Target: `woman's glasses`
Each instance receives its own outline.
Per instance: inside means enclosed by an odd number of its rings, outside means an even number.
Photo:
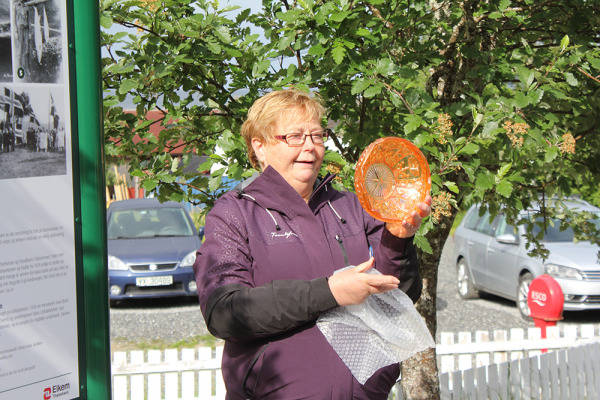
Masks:
[[[277,139],[285,141],[290,147],[298,147],[303,145],[306,139],[309,135],[314,145],[324,145],[325,140],[329,137],[328,133],[323,131],[318,132],[309,134],[297,133],[290,133],[285,135],[281,135],[273,136]]]

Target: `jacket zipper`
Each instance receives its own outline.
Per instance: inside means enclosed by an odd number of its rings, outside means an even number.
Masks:
[[[349,261],[347,253],[342,239],[339,235],[335,235],[335,238],[338,243],[343,254],[345,265],[346,267],[349,266]]]

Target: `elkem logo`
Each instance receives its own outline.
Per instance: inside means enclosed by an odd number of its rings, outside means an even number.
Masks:
[[[49,388],[45,388],[43,394],[43,399],[46,400],[50,400],[52,395],[51,394],[51,388],[47,387]]]

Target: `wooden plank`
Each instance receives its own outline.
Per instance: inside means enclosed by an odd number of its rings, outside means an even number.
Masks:
[[[477,369],[477,400],[487,400],[488,387],[487,366],[483,366],[478,368]]]
[[[130,377],[130,400],[143,400],[146,398],[145,393],[145,386],[144,381],[145,375],[141,374],[137,374]]]
[[[488,398],[491,400],[501,400],[500,396],[500,392],[498,374],[498,369],[497,364],[493,364],[488,367]]]
[[[550,361],[550,357],[549,353],[543,353],[539,358],[539,362],[540,372],[539,370],[540,383],[541,399],[548,399],[550,394],[550,387],[549,383],[550,383],[549,365]]]
[[[451,393],[450,378],[450,374],[446,372],[441,374],[439,380],[440,378],[440,396],[441,400],[450,400],[452,397]]]
[[[593,374],[595,378],[595,382],[594,389],[596,396],[596,398],[600,398],[600,343],[596,343],[592,345],[591,355],[592,355],[591,359],[596,361],[593,363],[594,369]]]
[[[595,391],[595,379],[597,378],[594,374],[592,363],[591,354],[592,345],[587,345],[582,347],[584,359],[583,360],[583,368],[585,375],[584,382],[586,397],[592,399],[592,398],[597,399],[598,397]]]
[[[128,387],[128,376],[123,375],[113,377],[113,391],[112,400],[128,400],[127,385]]]
[[[569,398],[574,399],[578,399],[577,369],[577,358],[575,352],[573,352],[571,348],[567,352],[567,361],[566,363],[568,371],[569,386]]]
[[[507,398],[514,399],[520,399],[522,394],[521,387],[521,373],[519,367],[520,365],[518,360],[513,360],[509,362],[509,390],[510,396]]]
[[[570,392],[570,384],[568,371],[569,371],[567,360],[567,354],[566,350],[560,350],[558,353],[558,360],[560,383],[560,400],[568,400]]]
[[[576,363],[577,365],[577,383],[578,397],[576,398],[585,399],[590,398],[585,395],[585,368],[584,364],[586,356],[585,351],[585,346],[581,346],[570,349],[575,352],[577,359]]]
[[[159,373],[152,374],[148,374],[148,400],[163,400],[162,385],[162,375]]]
[[[175,372],[165,373],[165,399],[178,399],[179,389],[179,378],[178,373]]]
[[[461,399],[463,398],[462,391],[462,370],[458,370],[452,373],[452,398],[455,399]]]
[[[560,379],[558,361],[558,351],[549,353],[549,374],[550,386],[549,390],[551,399],[560,399]]]
[[[471,368],[463,372],[463,385],[462,396],[469,399],[474,398],[475,394],[475,369]]]
[[[494,330],[494,343],[508,343],[508,335],[506,330]],[[494,353],[493,359],[495,364],[498,364],[503,362],[508,361],[508,351],[499,351]]]
[[[510,394],[509,387],[509,365],[508,361],[498,365],[499,390],[500,399],[509,399]]]
[[[532,399],[531,384],[530,358],[524,358],[519,361],[519,369],[521,372],[521,382],[522,394],[524,398]]]
[[[531,398],[538,399],[540,398],[541,384],[540,380],[539,355],[534,356],[529,358],[530,374]]]

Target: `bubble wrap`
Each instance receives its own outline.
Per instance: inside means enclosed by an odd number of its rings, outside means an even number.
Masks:
[[[371,295],[363,304],[335,308],[321,315],[316,323],[318,327],[357,380],[363,384],[379,369],[385,366],[401,362],[419,352],[435,346],[435,342],[422,318],[415,308],[411,299],[399,289],[383,293]],[[376,269],[370,269],[367,273],[380,274]]]

